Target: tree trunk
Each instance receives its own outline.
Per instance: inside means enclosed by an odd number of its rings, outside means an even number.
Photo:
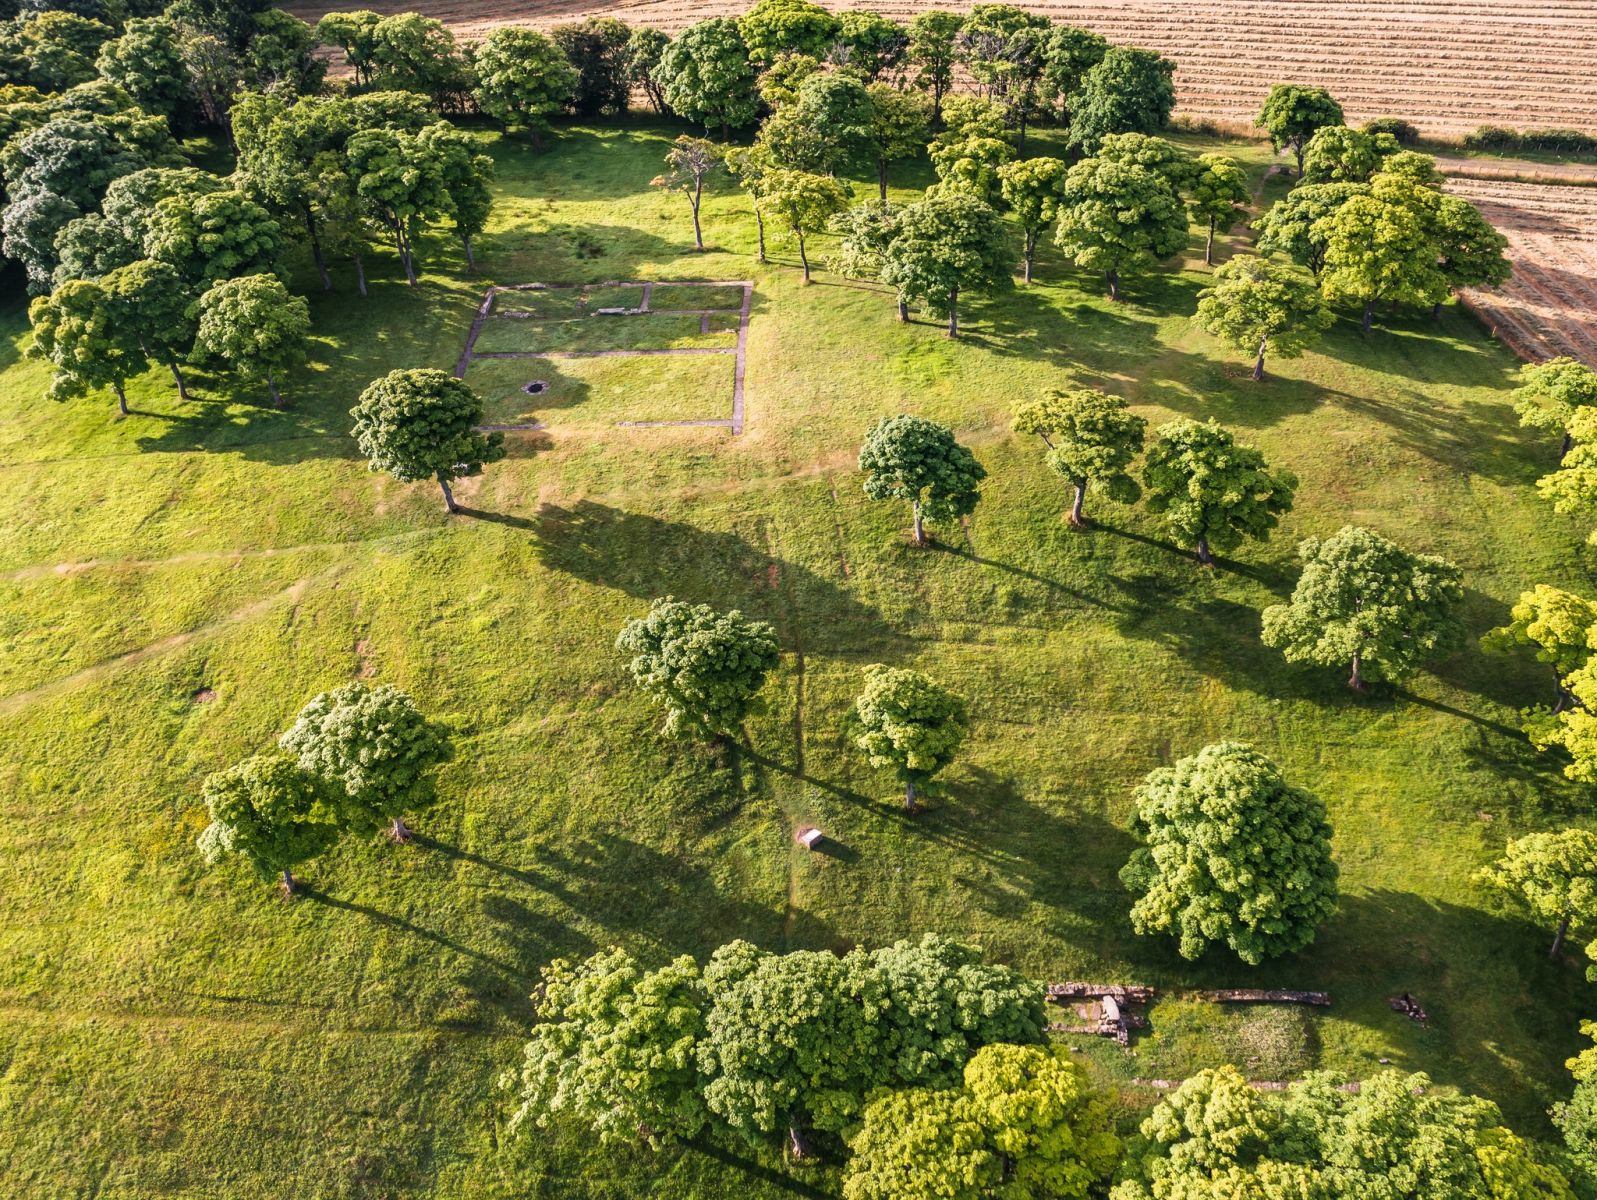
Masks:
[[[1087,522],[1083,515],[1084,499],[1089,480],[1082,476],[1072,481],[1074,485],[1074,496],[1068,522],[1074,527],[1079,529],[1087,527]]]
[[[1550,711],[1555,715],[1575,705],[1576,702],[1572,694],[1565,685],[1561,674],[1555,667],[1553,671],[1555,682],[1555,702]]]
[[[1373,317],[1375,305],[1374,299],[1367,299],[1364,306],[1361,327],[1363,334],[1368,335],[1372,329]]]
[[[808,262],[804,233],[801,227],[796,232],[802,267],[802,282],[806,285],[811,283],[810,266]]]
[[[1117,270],[1112,269],[1105,272],[1109,290],[1109,297],[1112,302],[1118,302],[1119,298],[1119,280]]]
[[[1296,159],[1297,173],[1297,177],[1300,181],[1303,177],[1305,145],[1303,141],[1299,141],[1294,144],[1294,150]]]
[[[696,179],[695,188],[692,199],[692,209],[696,249],[700,251],[704,251],[700,221],[700,207],[702,196],[702,177]]]
[[[529,127],[531,145],[534,151],[541,151],[542,147],[541,132],[538,127],[534,125]]]
[[[272,373],[266,372],[266,379],[273,403],[274,408],[282,409],[284,404]]]
[[[1200,565],[1207,566],[1213,565],[1214,559],[1206,537],[1199,537],[1196,542],[1195,551],[1197,560]]]
[[[1566,911],[1555,933],[1555,938],[1549,953],[1549,958],[1553,960],[1557,959],[1561,950],[1563,942],[1572,920],[1572,912]]]
[[[297,894],[296,882],[289,868],[284,868],[281,873],[281,887],[285,897],[292,897]]]
[[[888,169],[886,157],[878,156],[878,165],[879,199],[883,208],[887,208],[888,200]]]
[[[468,270],[470,273],[476,273],[477,265],[474,255],[471,239],[469,235],[462,235],[462,239]]]
[[[897,301],[897,316],[899,322],[906,323],[909,321],[909,314],[907,302],[901,295]]]
[[[794,1160],[801,1160],[807,1158],[810,1152],[808,1145],[797,1122],[792,1122],[788,1128],[789,1143],[791,1155]]]
[[[757,226],[758,250],[758,261],[763,264],[767,259],[763,215],[757,203],[754,208]]]
[[[933,92],[934,110],[932,116],[932,126],[935,130],[941,127],[942,121],[941,106],[945,88],[942,83],[934,83]]]
[[[1442,313],[1442,302],[1438,301],[1433,304],[1431,316],[1433,320],[1440,321]]]
[[[120,381],[113,381],[112,386],[118,401],[119,414],[123,416],[129,415],[129,409],[123,385]]]
[[[1252,373],[1252,380],[1256,382],[1262,382],[1265,377],[1264,367],[1267,347],[1268,343],[1267,338],[1261,338],[1256,359]]]
[[[1213,251],[1215,231],[1215,219],[1211,217],[1208,226],[1205,255],[1205,265],[1213,267]]]
[[[1350,689],[1361,692],[1364,688],[1361,666],[1361,655],[1357,652],[1352,656],[1350,676],[1347,685]]]
[[[922,508],[920,499],[916,498],[912,503],[913,523],[913,536],[914,544],[923,547],[925,543]]]
[[[367,277],[364,268],[363,256],[356,251],[352,256],[357,275],[357,279],[359,295],[364,298],[368,297]]]
[[[912,779],[906,780],[905,801],[905,808],[907,812],[912,813],[917,812],[919,807],[916,795],[915,783]]]
[[[443,471],[439,471],[436,477],[442,491],[446,507],[446,511],[452,514],[460,512],[455,500],[448,481]]]
[[[186,389],[186,381],[176,361],[169,364],[170,369],[178,388],[178,393],[181,400],[186,401],[190,399]]]
[[[1566,458],[1573,445],[1573,439],[1567,429],[1563,434],[1559,457],[1560,464]]]
[[[1024,256],[1024,267],[1023,278],[1025,284],[1030,285],[1033,279],[1033,261],[1038,233],[1037,229],[1028,229],[1026,233]]]
[[[402,844],[411,840],[412,835],[402,817],[396,816],[392,818],[389,835],[394,842]]]
[[[958,287],[950,288],[949,299],[949,318],[947,330],[947,336],[951,338],[958,338],[958,315],[957,311]]]
[[[313,254],[313,259],[321,281],[324,291],[332,291],[333,282],[325,262],[312,209],[308,204],[303,204],[302,213],[306,225]]]

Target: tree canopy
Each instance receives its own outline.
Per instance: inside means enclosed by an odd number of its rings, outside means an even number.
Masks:
[[[1059,248],[1083,269],[1105,274],[1111,300],[1118,300],[1121,275],[1144,270],[1184,249],[1188,238],[1188,217],[1180,200],[1165,175],[1137,164],[1090,158],[1074,165],[1066,175],[1056,238]]]
[[[1408,676],[1421,661],[1462,644],[1463,632],[1458,611],[1464,599],[1461,569],[1438,557],[1410,552],[1370,530],[1348,525],[1327,539],[1307,538],[1297,550],[1305,565],[1289,602],[1264,609],[1262,641],[1281,650],[1289,662],[1305,661],[1323,666],[1350,666],[1350,688],[1361,689],[1366,679],[1398,681]]]
[[[1344,124],[1343,109],[1324,88],[1279,83],[1272,87],[1255,122],[1256,126],[1266,130],[1276,151],[1291,149],[1296,158],[1298,174],[1302,179],[1304,171],[1304,150],[1310,138],[1322,127]]]
[[[1035,157],[1004,163],[997,168],[999,191],[1004,203],[1022,229],[1024,237],[1023,259],[1025,283],[1031,284],[1036,245],[1039,233],[1056,219],[1065,194],[1065,181],[1069,167],[1059,158]]]
[[[549,127],[549,118],[576,96],[580,77],[557,43],[540,32],[512,27],[501,27],[493,30],[477,49],[474,60],[477,83],[474,95],[481,110],[508,125],[516,125],[528,130],[535,148]]]
[[[851,191],[848,185],[833,177],[800,171],[779,169],[768,172],[761,179],[760,203],[764,212],[778,222],[796,240],[801,260],[804,284],[810,284],[811,278],[806,239],[809,234],[825,229],[829,221],[848,207]]]
[[[1274,764],[1249,746],[1227,741],[1149,773],[1138,793],[1133,829],[1142,842],[1121,872],[1121,879],[1137,897],[1130,914],[1136,932],[1177,936],[1182,957],[1196,960],[1213,944],[1224,944],[1250,965],[1307,947],[1336,906],[1338,870],[1331,856],[1331,830],[1323,802],[1312,793],[1288,783]]]
[[[1299,356],[1335,322],[1314,282],[1299,272],[1258,256],[1239,256],[1215,270],[1215,284],[1199,293],[1195,324],[1235,349],[1254,355],[1253,381],[1263,381],[1267,353],[1290,359]]]
[[[128,319],[116,293],[95,280],[72,280],[33,301],[28,313],[34,333],[29,355],[49,361],[54,370],[49,396],[58,400],[79,396],[99,387],[110,387],[117,398],[119,412],[125,416],[129,411],[125,390],[126,380],[146,370],[147,361],[134,324]]]
[[[1353,198],[1368,194],[1367,184],[1300,184],[1251,222],[1256,238],[1256,249],[1260,255],[1283,253],[1319,277],[1324,269],[1327,240],[1331,228],[1325,219],[1331,217]]]
[[[1200,157],[1197,170],[1191,178],[1188,208],[1193,220],[1207,227],[1205,263],[1212,266],[1215,232],[1229,232],[1245,214],[1250,192],[1246,173],[1234,159],[1220,154],[1205,154]]]
[[[1086,490],[1093,480],[1102,483],[1111,498],[1123,503],[1134,503],[1141,491],[1128,469],[1143,447],[1147,421],[1130,412],[1125,399],[1089,389],[1048,392],[1041,397],[1021,403],[1014,412],[1015,431],[1037,435],[1046,447],[1049,466],[1072,483],[1075,492],[1069,518],[1072,525],[1083,529],[1087,524],[1083,509]]]
[[[977,197],[960,192],[940,192],[899,210],[895,234],[885,249],[882,281],[898,289],[901,305],[907,302],[920,303],[937,315],[947,314],[949,337],[958,336],[958,302],[961,294],[1002,291],[1012,287],[1013,250],[1008,232],[996,211]]]
[[[693,605],[666,597],[655,600],[646,616],[628,619],[617,641],[616,649],[630,656],[629,668],[636,684],[666,710],[666,733],[675,734],[691,726],[722,738],[735,735],[748,715],[761,709],[758,695],[769,673],[779,662],[779,649],[774,630],[767,622],[748,619],[739,611],[718,612],[707,605]]]
[[[353,434],[372,471],[385,471],[401,482],[409,483],[432,477],[440,484],[447,512],[459,512],[450,484],[456,480],[480,474],[484,466],[504,458],[503,433],[481,433],[476,427],[483,423],[483,401],[468,384],[437,368],[394,370],[366,387],[351,414],[354,419]]]
[[[953,521],[972,512],[979,500],[979,485],[987,474],[968,449],[958,443],[950,429],[927,419],[904,414],[880,420],[868,434],[859,456],[859,468],[864,474],[864,492],[870,499],[910,500],[912,507],[914,544],[925,545],[923,520]]]
[[[919,795],[928,792],[934,779],[955,757],[968,729],[968,717],[964,701],[927,676],[912,670],[875,664],[866,668],[866,686],[853,707],[859,730],[855,740],[873,767],[891,769],[905,788],[905,810],[917,811]]]
[[[257,274],[222,280],[210,288],[199,300],[199,318],[195,347],[199,353],[220,359],[236,370],[263,378],[275,405],[281,407],[282,402],[277,377],[308,358],[309,306],[303,297],[290,294],[275,275]]]
[[[758,112],[754,68],[738,22],[729,18],[712,18],[689,26],[663,50],[653,76],[668,107],[684,119],[723,132],[749,124]]]
[[[1572,443],[1568,430],[1576,412],[1582,407],[1597,408],[1597,371],[1570,357],[1560,356],[1541,363],[1527,364],[1520,369],[1520,385],[1513,395],[1516,409],[1524,426],[1554,430],[1564,434],[1560,457],[1568,453]]]
[[[1259,450],[1236,444],[1231,434],[1211,420],[1205,423],[1182,419],[1162,427],[1144,462],[1143,479],[1149,510],[1163,517],[1170,530],[1183,544],[1193,546],[1200,564],[1212,564],[1212,552],[1234,549],[1246,539],[1264,540],[1292,505],[1298,479],[1289,471],[1271,471]]]
[[[1167,127],[1175,103],[1174,64],[1153,51],[1112,45],[1097,64],[1086,70],[1071,106],[1070,143],[1085,153],[1094,152],[1104,136],[1122,132],[1156,133]]]
[[[1477,881],[1513,895],[1544,923],[1556,929],[1549,957],[1556,959],[1571,925],[1577,922],[1588,929],[1597,918],[1597,832],[1574,828],[1556,832],[1535,833],[1510,841],[1500,859],[1477,872]]]
[[[201,794],[212,822],[199,834],[198,845],[205,859],[213,864],[231,852],[243,858],[265,880],[279,875],[285,892],[292,895],[296,888],[291,868],[328,850],[337,840],[341,831],[317,781],[300,769],[291,756],[283,753],[269,753],[249,758],[226,770],[207,776]]]

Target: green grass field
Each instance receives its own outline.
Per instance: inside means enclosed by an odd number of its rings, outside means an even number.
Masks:
[[[693,253],[687,202],[648,188],[672,131],[633,124],[563,130],[543,154],[489,135],[502,199],[473,277],[444,237],[429,242],[422,286],[408,289],[387,257],[367,302],[342,270],[335,295],[314,294],[313,365],[286,382],[287,411],[266,408],[265,388],[201,373],[189,405],[155,372],[129,388],[135,415],[116,421],[112,399],[47,402],[20,298],[4,305],[0,387],[0,895],[0,1191],[15,1197],[763,1197],[836,1194],[827,1167],[789,1173],[738,1144],[600,1152],[580,1128],[508,1139],[497,1075],[517,1062],[540,965],[616,942],[653,961],[743,937],[776,949],[874,945],[935,929],[1041,977],[1147,982],[1171,991],[1132,1050],[1074,1038],[1132,1117],[1154,1094],[1128,1084],[1232,1059],[1261,1079],[1322,1065],[1364,1074],[1384,1061],[1499,1100],[1515,1127],[1541,1138],[1592,1001],[1578,962],[1549,963],[1546,934],[1475,889],[1469,875],[1513,834],[1588,819],[1589,799],[1514,733],[1515,711],[1549,691],[1544,667],[1466,651],[1391,694],[1349,695],[1338,672],[1291,668],[1258,643],[1259,610],[1291,590],[1296,540],[1354,521],[1463,565],[1477,634],[1533,582],[1592,589],[1584,527],[1553,515],[1532,490],[1557,446],[1517,427],[1508,397],[1517,363],[1461,313],[1385,324],[1366,342],[1350,320],[1263,386],[1188,320],[1207,275],[1200,259],[1127,285],[1120,305],[1045,248],[1034,287],[965,307],[958,343],[931,321],[900,325],[884,290],[822,273],[802,288],[790,245],[760,267],[747,202],[724,184],[705,199],[708,253]],[[467,514],[446,518],[436,489],[369,474],[349,437],[348,410],[367,381],[394,367],[453,367],[489,283],[753,279],[746,429],[617,429],[613,421],[730,414],[730,358],[479,361],[470,373],[499,419],[543,418],[546,431],[508,434],[509,458],[458,489]],[[1330,805],[1345,899],[1311,951],[1252,971],[1218,952],[1197,966],[1130,930],[1121,884],[1132,789],[1148,770],[1224,737],[1254,742]],[[401,685],[459,729],[460,752],[412,846],[350,842],[302,871],[308,895],[289,905],[239,868],[206,869],[195,850],[203,775],[266,746],[310,695],[358,674]],[[1007,425],[1016,398],[1071,384],[1122,392],[1151,420],[1213,416],[1301,477],[1298,505],[1275,539],[1201,571],[1145,513],[1097,499],[1098,530],[1076,534],[1062,520],[1068,489]],[[612,647],[620,623],[662,594],[740,608],[777,624],[786,653],[735,768],[699,745],[667,743]],[[945,800],[911,820],[847,740],[845,716],[867,663],[923,668],[971,699],[974,730]],[[853,458],[870,423],[901,410],[951,423],[991,473],[977,514],[925,552],[907,544],[908,512],[863,498]],[[1179,992],[1224,984],[1329,989],[1330,1010],[1217,1011]],[[793,846],[799,824],[818,824],[844,849],[825,857]],[[1423,1029],[1386,1006],[1405,990],[1433,1016]],[[515,390],[532,377],[558,383],[545,405]],[[1263,187],[1264,149],[1235,145]]]

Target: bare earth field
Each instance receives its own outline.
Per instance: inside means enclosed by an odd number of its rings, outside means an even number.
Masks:
[[[1509,238],[1515,275],[1497,292],[1465,292],[1464,300],[1485,318],[1503,340],[1524,357],[1540,360],[1564,353],[1597,366],[1597,188],[1498,181],[1454,177],[1447,187],[1470,201]]]
[[[1406,117],[1430,135],[1457,135],[1489,122],[1520,128],[1571,127],[1597,131],[1597,94],[1590,77],[1597,60],[1597,5],[1585,0],[1206,0],[1041,0],[1024,6],[1058,20],[1094,29],[1113,40],[1159,50],[1176,60],[1181,112],[1192,118],[1250,122],[1271,82],[1287,81],[1330,86],[1355,122],[1384,115]],[[283,7],[311,21],[333,8],[368,7],[381,13],[418,10],[446,21],[468,40],[506,23],[547,25],[602,12],[674,32],[697,20],[747,8],[740,0],[369,0],[361,4],[297,0]],[[830,3],[829,8],[870,7],[903,20],[928,7],[969,8],[963,3],[932,4],[924,0],[882,0],[878,3]]]

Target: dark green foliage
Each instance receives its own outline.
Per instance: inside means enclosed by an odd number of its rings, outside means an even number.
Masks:
[[[963,17],[947,11],[933,9],[917,13],[908,25],[909,39],[905,60],[915,71],[914,81],[917,86],[930,93],[933,103],[933,124],[941,120],[943,98],[952,87],[958,55],[957,39],[963,24]]]
[[[1194,548],[1200,564],[1211,564],[1213,550],[1226,551],[1239,547],[1245,539],[1264,540],[1292,505],[1298,479],[1288,470],[1272,472],[1257,449],[1237,445],[1231,435],[1211,420],[1205,424],[1186,419],[1162,426],[1144,464],[1143,477],[1149,511],[1162,516],[1180,543]]]
[[[242,856],[263,880],[281,876],[286,892],[294,892],[293,867],[330,849],[340,836],[339,828],[319,786],[287,754],[271,753],[253,757],[206,778],[201,793],[212,823],[199,834],[198,845],[207,861],[214,863],[230,852]]]
[[[1100,482],[1113,500],[1130,504],[1140,497],[1140,489],[1129,471],[1131,463],[1142,451],[1147,421],[1130,412],[1125,399],[1086,388],[1064,392],[1051,390],[1038,399],[1022,403],[1015,411],[1014,429],[1018,432],[1037,435],[1047,448],[1048,465],[1072,483],[1075,493],[1070,515],[1071,524],[1083,528],[1086,522],[1083,510],[1085,494],[1090,482]]]
[[[276,269],[283,242],[280,226],[270,213],[238,190],[178,192],[159,200],[147,219],[143,250],[146,257],[171,264],[185,279],[201,284],[266,273]]]
[[[371,82],[377,48],[376,30],[382,18],[368,9],[349,12],[329,12],[320,19],[315,28],[316,39],[321,45],[338,47],[355,73],[357,85],[364,87]]]
[[[1266,354],[1288,358],[1297,357],[1318,340],[1335,321],[1313,281],[1297,269],[1255,256],[1238,256],[1216,268],[1214,285],[1201,291],[1194,319],[1197,326],[1254,358],[1253,380],[1264,380]]]
[[[1111,47],[1100,62],[1086,72],[1071,109],[1070,144],[1090,154],[1106,135],[1127,132],[1156,133],[1166,127],[1175,102],[1174,64],[1152,51],[1123,47]]]
[[[366,387],[351,414],[354,419],[353,434],[372,471],[385,471],[401,482],[410,483],[433,477],[440,485],[448,512],[458,512],[449,484],[455,480],[480,474],[484,466],[504,458],[503,433],[480,433],[474,428],[483,422],[482,400],[467,384],[439,369],[395,370]]]
[[[235,49],[242,50],[256,30],[254,17],[272,11],[272,0],[176,0],[166,11],[171,19],[194,27],[203,32],[220,37]]]
[[[631,32],[626,49],[626,69],[629,84],[643,89],[655,113],[663,115],[668,112],[661,83],[657,80],[656,70],[671,39],[662,31],[648,27],[639,27]]]
[[[714,736],[735,736],[747,716],[762,709],[758,695],[768,674],[779,662],[779,649],[774,630],[767,622],[748,620],[739,611],[717,612],[707,605],[692,605],[667,597],[656,600],[645,617],[628,619],[617,640],[616,649],[630,656],[629,668],[636,684],[667,710],[666,733],[675,735],[691,727]]]
[[[54,245],[57,263],[51,279],[56,286],[73,279],[97,278],[116,268],[131,262],[139,256],[140,248],[129,241],[118,227],[98,214],[89,214],[70,221],[56,235]]]
[[[902,304],[919,303],[937,315],[947,314],[949,337],[958,336],[958,299],[961,294],[1005,291],[1013,286],[1012,270],[1015,258],[1010,234],[996,211],[981,199],[959,191],[941,191],[899,211],[896,233],[885,251],[883,281],[897,289]]]
[[[535,147],[540,145],[542,134],[550,128],[550,118],[578,96],[579,76],[556,41],[538,32],[511,27],[496,28],[475,51],[474,61],[477,83],[474,95],[480,109],[509,126],[519,126],[527,130]]]
[[[787,104],[765,122],[760,136],[780,165],[805,172],[834,175],[845,174],[875,157],[875,108],[865,86],[847,74],[817,73],[804,80],[791,104]]]
[[[669,109],[686,120],[724,132],[751,124],[758,111],[754,68],[738,22],[728,18],[712,18],[688,27],[663,50],[653,76]]]
[[[180,365],[188,360],[198,333],[198,296],[192,285],[168,264],[149,260],[138,260],[111,272],[101,281],[112,298],[119,316],[152,362],[168,367],[172,373],[183,398],[188,398]]]
[[[912,813],[918,809],[918,795],[929,792],[937,774],[953,761],[965,737],[969,722],[964,700],[917,671],[875,664],[866,668],[866,688],[855,701],[854,712],[859,728],[855,741],[873,767],[890,769],[904,788],[905,808]]]
[[[1247,745],[1228,742],[1206,747],[1197,754],[1150,773],[1139,790],[1133,829],[1143,842],[1121,871],[1121,880],[1138,897],[1130,913],[1137,933],[1177,936],[1182,957],[1196,960],[1213,944],[1225,944],[1250,965],[1307,947],[1336,906],[1338,870],[1331,857],[1331,831],[1321,799],[1286,782],[1274,764]]]
[[[314,30],[299,18],[274,9],[253,15],[253,30],[241,58],[244,80],[254,88],[304,96],[314,93],[322,86],[327,64],[313,54],[317,44]]]
[[[979,485],[987,474],[968,449],[958,443],[949,428],[924,418],[903,414],[881,420],[869,433],[859,455],[859,469],[865,474],[864,493],[873,500],[894,499],[911,501],[915,544],[925,545],[923,519],[949,523],[973,512],[980,498]]]
[[[577,73],[575,88],[568,103],[573,112],[584,117],[621,113],[627,110],[633,74],[629,54],[634,32],[626,23],[613,17],[590,17],[581,23],[556,26],[549,34]]]
[[[1121,275],[1146,270],[1183,249],[1188,241],[1188,216],[1167,174],[1137,164],[1089,157],[1071,168],[1065,179],[1055,240],[1060,249],[1084,269],[1104,273],[1111,300],[1118,300]]]
[[[1279,84],[1272,88],[1255,122],[1255,126],[1266,130],[1276,151],[1291,150],[1296,158],[1299,178],[1304,174],[1304,148],[1317,131],[1323,127],[1342,124],[1344,120],[1343,109],[1324,88]]]
[[[310,326],[309,307],[304,298],[290,294],[276,275],[256,274],[221,280],[205,291],[198,302],[199,321],[195,345],[197,354],[221,360],[237,371],[264,379],[275,406],[283,406],[277,382],[279,375],[306,361]]]
[[[871,84],[885,76],[894,73],[903,61],[909,47],[909,33],[905,26],[871,10],[848,10],[841,13],[838,44],[845,53],[846,65]]]
[[[1372,134],[1340,125],[1331,125],[1320,129],[1310,138],[1303,152],[1302,179],[1309,183],[1364,183],[1381,170],[1385,159],[1399,151],[1396,139],[1384,134]]]
[[[1305,565],[1289,602],[1264,609],[1262,641],[1283,651],[1287,661],[1351,667],[1349,687],[1360,688],[1365,679],[1402,680],[1422,661],[1462,645],[1463,631],[1458,611],[1463,599],[1460,568],[1435,556],[1411,553],[1369,530],[1347,525],[1328,539],[1306,539],[1297,550]]]
[[[95,67],[101,77],[125,90],[141,109],[170,119],[177,117],[190,95],[187,73],[177,27],[167,19],[157,17],[130,19],[119,37],[106,43],[99,52]]]
[[[279,739],[282,750],[294,756],[299,768],[323,786],[341,827],[367,833],[388,824],[396,841],[409,837],[403,817],[436,803],[435,768],[452,757],[452,745],[446,728],[422,715],[409,695],[389,683],[373,687],[355,681],[316,696],[303,707],[291,728]]]

